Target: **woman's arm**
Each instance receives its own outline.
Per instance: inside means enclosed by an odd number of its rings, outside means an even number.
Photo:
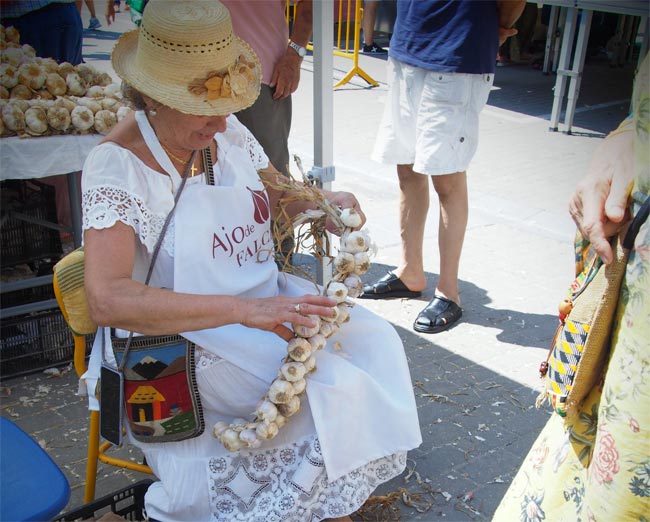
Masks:
[[[291,323],[314,327],[313,323],[306,315],[332,316],[335,301],[326,297],[311,295],[296,297],[279,296],[261,299],[236,297],[221,295],[195,295],[178,293],[168,290],[149,287],[132,279],[135,254],[135,235],[132,228],[119,222],[110,228],[86,230],[84,235],[85,247],[85,284],[90,314],[98,325],[115,327],[144,334],[170,334],[240,323],[248,327],[271,331],[288,341],[294,333],[282,323]],[[299,303],[301,314],[295,311]]]

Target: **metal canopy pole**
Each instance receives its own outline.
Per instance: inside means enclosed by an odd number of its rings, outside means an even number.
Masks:
[[[570,84],[567,99],[567,105],[564,122],[567,128],[566,132],[570,135],[572,126],[584,68],[584,64],[587,51],[587,46],[590,30],[593,11],[583,9],[579,27],[577,42],[570,79]]]
[[[314,165],[309,173],[309,177],[315,180],[319,186],[329,190],[335,175],[333,163],[333,90],[331,85],[333,74],[333,53],[334,3],[328,0],[313,2],[314,79]],[[331,264],[320,261],[317,267],[317,281],[322,284],[327,284],[332,277]]]
[[[573,41],[575,34],[578,8],[568,8],[563,34],[563,38],[555,85],[554,92],[554,99],[550,122],[551,124],[549,130],[553,131],[557,131],[560,118],[563,100],[567,84],[567,78],[569,74],[569,66],[571,62],[571,56],[573,48]]]

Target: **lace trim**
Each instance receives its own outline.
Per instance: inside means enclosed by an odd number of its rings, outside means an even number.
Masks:
[[[119,187],[104,185],[86,190],[82,196],[83,226],[84,231],[91,228],[98,229],[109,228],[119,221],[133,228],[148,252],[152,253],[161,231],[167,214],[157,214],[151,211],[140,197]],[[162,247],[169,255],[173,256],[173,223],[170,223],[170,228],[163,241]]]
[[[246,142],[244,149],[249,153],[251,160],[253,164],[256,169],[260,169],[265,168],[268,164],[268,160],[264,151],[262,147],[252,134],[246,128],[245,137]]]
[[[406,464],[406,452],[401,452],[371,462],[332,482],[328,483],[318,438],[314,435],[287,446],[248,454],[246,452],[210,459],[208,463],[210,498],[213,522],[229,521],[267,522],[271,521],[294,522],[313,521],[344,516],[359,509],[378,485],[389,480],[402,472]]]
[[[198,346],[195,351],[196,369],[206,369],[210,367],[223,361],[222,358]]]

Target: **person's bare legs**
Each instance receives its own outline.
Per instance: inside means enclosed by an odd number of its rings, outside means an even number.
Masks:
[[[429,206],[429,188],[427,176],[413,172],[412,165],[397,165],[397,169],[400,191],[400,209],[399,213],[400,225],[400,233],[402,245],[402,256],[400,264],[394,272],[410,290],[417,291],[423,290],[426,286],[426,279],[423,266],[423,245],[425,224]]]
[[[92,18],[96,18],[96,16],[94,4],[94,0],[84,0],[85,3],[87,7],[88,8]]]
[[[458,275],[460,258],[468,219],[468,198],[466,172],[459,172],[452,174],[432,177],[433,186],[438,196],[440,204],[440,212],[438,238],[440,265],[439,277],[435,294],[444,296],[460,305],[458,285]]]
[[[374,41],[374,29],[378,2],[374,1],[370,2],[364,2],[363,10],[364,9],[362,28],[363,30],[363,40],[365,45],[371,45]]]

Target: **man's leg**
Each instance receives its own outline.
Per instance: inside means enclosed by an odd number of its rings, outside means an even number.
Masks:
[[[440,204],[440,211],[438,239],[440,262],[440,269],[438,282],[435,295],[440,295],[460,304],[458,285],[458,275],[460,258],[468,219],[468,200],[466,172],[459,172],[452,174],[432,177],[433,186],[438,196]]]
[[[426,279],[423,266],[423,244],[425,224],[429,206],[429,188],[427,176],[416,173],[412,170],[413,165],[398,165],[397,169],[400,191],[400,209],[399,213],[400,225],[400,233],[402,245],[402,256],[400,264],[394,272],[410,290],[419,291],[426,287]]]

